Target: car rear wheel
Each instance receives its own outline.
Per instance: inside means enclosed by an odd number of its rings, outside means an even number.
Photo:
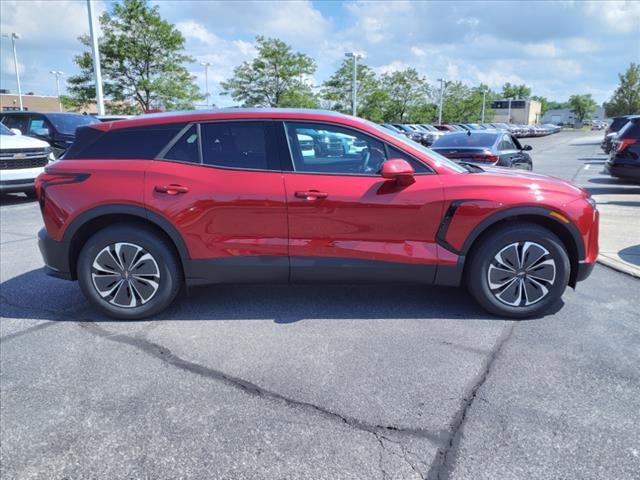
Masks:
[[[147,317],[159,312],[172,303],[182,284],[182,276],[180,266],[172,249],[167,242],[150,229],[136,225],[123,224],[109,227],[96,233],[85,244],[78,258],[77,273],[81,289],[89,301],[107,315],[121,319],[137,319]]]
[[[570,272],[570,264],[568,255],[561,240],[551,231],[535,224],[517,223],[499,229],[481,239],[479,244],[473,250],[466,276],[466,285],[471,294],[481,306],[491,313],[512,318],[526,318],[542,314],[559,301],[568,283]]]

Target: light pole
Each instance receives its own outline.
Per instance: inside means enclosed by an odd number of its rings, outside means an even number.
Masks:
[[[203,62],[199,64],[204,67],[205,71],[205,86],[206,96],[205,94],[206,102],[206,106],[209,107],[209,94],[208,73],[208,67],[212,65],[210,62]]]
[[[486,90],[483,90],[482,112],[481,119],[481,123],[484,124],[485,122],[485,112],[486,106],[485,108],[486,102]]]
[[[512,100],[510,97],[508,100],[508,116],[507,123],[510,124],[511,122],[511,104]]]
[[[353,59],[353,67],[352,90],[352,115],[356,117],[357,111],[357,60],[363,58],[363,55],[355,52],[349,52],[345,53],[345,57]]]
[[[59,106],[59,111],[62,112],[62,105],[60,96],[60,92],[59,77],[65,74],[61,71],[50,70],[50,74],[54,74],[56,81],[56,87]]]
[[[11,38],[13,51],[15,71],[17,87],[19,103],[19,107],[22,112],[23,109],[22,97],[21,90],[20,79],[19,75],[17,55],[15,40],[19,39],[20,35],[14,32],[10,34],[2,34],[3,37]]]
[[[443,78],[438,78],[440,79],[436,79],[440,82],[440,98],[439,103],[438,124],[442,124],[442,112],[443,108],[444,88],[444,82],[445,82]]]
[[[105,114],[102,84],[100,62],[100,57],[97,33],[97,29],[92,5],[92,0],[87,0],[90,34],[92,46],[93,62],[95,82],[96,96],[98,114],[103,115]]]

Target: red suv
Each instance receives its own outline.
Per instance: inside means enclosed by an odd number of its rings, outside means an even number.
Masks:
[[[573,286],[590,274],[598,253],[598,212],[587,191],[559,179],[517,171],[456,163],[370,122],[332,112],[270,109],[216,111],[158,114],[79,128],[75,142],[61,161],[51,164],[36,182],[45,228],[39,233],[39,245],[50,274],[79,282],[85,296],[97,307],[111,316],[128,319],[150,316],[166,308],[184,285],[249,282],[412,282],[448,286],[464,284],[482,307],[495,314],[516,318],[539,315],[559,300],[567,284]]]

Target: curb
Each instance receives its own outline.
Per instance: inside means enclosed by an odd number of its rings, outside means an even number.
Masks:
[[[597,263],[599,263],[617,271],[631,276],[635,278],[640,278],[640,268],[630,265],[624,261],[609,257],[600,254],[597,259]]]

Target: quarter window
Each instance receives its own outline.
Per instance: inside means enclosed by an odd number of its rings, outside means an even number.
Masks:
[[[202,146],[202,155],[204,164],[218,167],[257,170],[279,169],[274,163],[278,158],[273,152],[273,139],[268,137],[266,122],[257,122],[248,121],[244,122],[218,122],[201,124]]]

